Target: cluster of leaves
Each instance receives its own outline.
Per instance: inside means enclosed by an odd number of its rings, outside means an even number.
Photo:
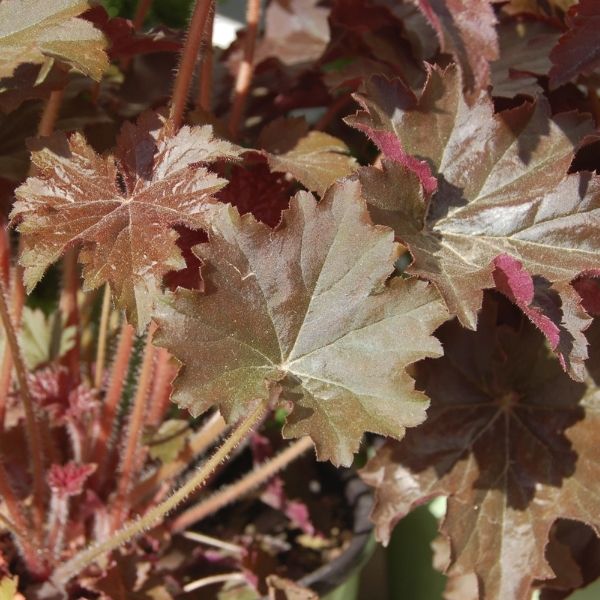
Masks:
[[[595,442],[599,404],[600,340],[594,318],[600,311],[600,181],[597,163],[600,77],[599,2],[521,0],[457,2],[450,0],[271,0],[256,45],[251,26],[217,59],[210,106],[205,106],[206,70],[200,67],[198,100],[181,128],[169,109],[170,75],[183,34],[162,28],[140,33],[131,22],[80,1],[0,0],[0,132],[0,195],[8,224],[18,230],[23,283],[30,292],[55,262],[77,256],[86,294],[107,285],[116,307],[141,334],[152,321],[147,339],[178,362],[171,400],[196,417],[215,407],[229,425],[244,419],[259,405],[286,411],[283,438],[311,438],[319,459],[350,466],[366,431],[390,438],[361,472],[377,495],[373,518],[380,541],[387,542],[393,525],[414,507],[436,496],[449,497],[440,544],[450,598],[529,598],[536,587],[549,598],[563,597],[600,573],[600,564],[589,570],[562,519],[584,523],[600,534]],[[61,498],[81,492],[95,467],[80,458],[87,442],[80,439],[71,451],[78,464],[50,469],[49,486]],[[58,99],[62,103],[53,134],[30,138],[32,117],[48,111]],[[81,327],[64,336],[65,362],[82,348]],[[231,82],[251,61],[253,74],[246,99]],[[100,500],[117,504],[121,523],[125,493],[118,484],[115,497],[106,491]],[[240,132],[231,124],[242,100],[246,118]],[[271,593],[303,594],[278,580]],[[69,373],[78,387],[85,367],[80,365]],[[105,403],[111,386],[95,390]],[[57,358],[56,344],[41,360]],[[274,503],[292,516],[289,502]],[[65,483],[75,472],[82,481]]]

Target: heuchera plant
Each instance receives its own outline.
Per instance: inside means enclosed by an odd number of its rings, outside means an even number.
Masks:
[[[376,494],[373,516],[377,538],[385,545],[395,524],[415,507],[439,496],[448,497],[435,561],[447,574],[447,598],[529,599],[536,589],[543,598],[562,598],[600,575],[600,563],[585,559],[600,533],[600,325],[600,198],[599,166],[600,4],[597,0],[470,0],[270,0],[247,0],[247,26],[225,52],[212,49],[213,0],[193,1],[187,32],[155,26],[158,1],[140,0],[131,22],[85,0],[0,0],[0,198],[3,204],[0,250],[0,315],[5,331],[0,371],[0,482],[2,539],[0,597],[176,598],[208,583],[179,579],[150,554],[173,543],[173,535],[267,480],[314,446],[317,459],[349,467],[364,440],[376,451],[360,473]],[[295,441],[230,487],[193,505],[184,504],[274,411],[285,416],[281,436]],[[26,304],[26,295],[55,276],[52,264],[63,266],[58,310],[49,315]],[[248,580],[272,597],[315,598],[279,576],[259,582],[239,570],[209,583]],[[270,502],[312,530],[276,481]],[[229,557],[246,551],[233,543],[196,535]],[[197,470],[187,469],[217,445]],[[173,419],[169,399],[183,411]]]

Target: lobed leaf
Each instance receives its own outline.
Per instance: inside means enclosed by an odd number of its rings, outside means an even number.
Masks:
[[[307,123],[302,118],[280,118],[269,123],[261,133],[258,143],[264,150],[271,170],[275,172],[288,172],[308,189],[323,195],[329,186],[337,180],[349,175],[358,167],[356,160],[349,154],[349,150],[345,143],[333,136],[320,131],[309,131]]]
[[[567,306],[574,306],[568,283],[582,272],[595,269],[600,262],[600,238],[596,235],[600,222],[600,178],[588,173],[566,174],[578,143],[590,129],[588,118],[571,113],[563,114],[551,119],[546,103],[524,104],[515,109],[494,115],[490,98],[484,93],[470,107],[465,101],[458,69],[451,67],[444,71],[432,67],[429,79],[419,98],[415,98],[397,82],[374,76],[367,95],[360,100],[369,111],[359,112],[352,121],[353,125],[382,128],[397,139],[407,154],[426,164],[437,179],[437,190],[431,197],[420,190],[419,174],[396,161],[384,161],[382,170],[371,168],[361,170],[359,177],[375,221],[393,227],[398,238],[409,247],[413,260],[407,272],[435,282],[452,313],[467,327],[475,328],[484,288],[494,287],[495,258],[504,254],[517,262],[533,277],[541,278],[559,298],[557,324],[569,339],[558,351],[566,367],[576,379],[582,376],[580,365],[586,354],[580,343],[573,343],[589,322],[584,317],[568,322]]]
[[[36,285],[49,265],[59,259],[68,248],[80,247],[79,260],[82,264],[85,289],[92,289],[109,282],[118,306],[126,309],[129,320],[141,329],[148,323],[155,295],[160,288],[164,273],[184,267],[185,263],[176,242],[178,236],[173,227],[179,224],[198,230],[206,224],[207,205],[214,201],[214,194],[227,183],[200,165],[223,157],[236,158],[243,150],[213,137],[211,127],[183,127],[176,135],[159,134],[160,121],[152,113],[145,113],[135,125],[127,123],[123,126],[114,156],[101,157],[95,153],[79,133],[67,137],[60,133],[33,145],[32,159],[37,173],[16,190],[17,200],[11,213],[12,223],[17,224],[23,244],[20,262],[25,267],[24,280],[29,291]]]
[[[490,300],[485,306],[476,333],[462,328],[456,322],[448,323],[438,332],[446,353],[443,359],[423,363],[416,380],[432,400],[426,424],[409,432],[401,443],[387,443],[362,472],[363,479],[376,488],[376,502],[373,515],[379,539],[387,542],[393,525],[414,507],[436,496],[449,496],[447,512],[440,530],[450,541],[450,579],[475,573],[480,583],[480,593],[490,598],[530,599],[534,582],[554,577],[544,553],[552,523],[561,518],[585,522],[599,532],[600,495],[597,490],[600,467],[595,459],[596,435],[600,422],[600,391],[596,384],[600,365],[598,327],[594,327],[592,353],[584,383],[576,383],[563,373],[558,361],[549,354],[541,335],[525,321],[516,329],[498,322],[497,302]]]
[[[365,430],[401,438],[405,427],[416,425],[425,418],[426,398],[413,389],[413,382],[404,368],[423,357],[439,355],[442,349],[430,333],[447,317],[434,289],[421,281],[396,279],[384,283],[392,271],[397,252],[391,230],[370,224],[357,180],[346,180],[333,186],[319,205],[309,193],[297,193],[275,231],[228,206],[217,207],[211,222],[210,243],[197,246],[197,254],[206,265],[205,295],[179,290],[157,309],[157,344],[164,347],[183,365],[174,383],[173,401],[197,415],[216,405],[229,422],[241,418],[257,397],[267,401],[269,383],[281,386],[281,399],[293,407],[282,432],[286,438],[310,435],[316,446],[319,459],[349,465]]]
[[[550,82],[552,87],[557,87],[566,83],[582,74],[590,75],[600,67],[600,41],[597,36],[600,25],[600,3],[596,0],[582,0],[570,9],[567,18],[569,28],[567,32],[563,34],[550,54],[550,58],[553,64],[550,74]]]

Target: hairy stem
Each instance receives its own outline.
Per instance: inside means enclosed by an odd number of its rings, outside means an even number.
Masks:
[[[209,419],[203,427],[193,434],[189,442],[189,446],[182,456],[176,460],[162,465],[153,475],[139,483],[130,495],[130,501],[133,506],[140,503],[156,491],[159,486],[165,482],[172,481],[183,473],[189,465],[193,461],[210,447],[226,429],[226,423],[218,412]]]
[[[313,447],[313,442],[309,437],[305,437],[293,443],[272,459],[265,462],[233,484],[224,488],[183,512],[172,522],[171,529],[174,533],[183,531],[193,524],[216,512],[240,498],[272,477],[279,471]]]
[[[62,285],[59,304],[63,320],[63,324],[64,328],[72,326],[75,327],[75,345],[61,359],[61,363],[65,365],[68,369],[74,382],[79,382],[80,378],[80,333],[79,312],[77,298],[79,287],[79,280],[77,264],[77,255],[75,250],[68,250],[65,254],[63,260],[63,270]]]
[[[235,86],[232,106],[229,123],[229,132],[233,140],[238,137],[240,126],[245,109],[247,99],[250,89],[254,67],[254,55],[260,15],[261,0],[247,0],[246,24],[247,24],[244,42],[243,60],[238,71]]]
[[[108,539],[84,550],[56,570],[52,578],[55,584],[62,588],[67,582],[101,557],[128,542],[134,537],[162,522],[166,515],[174,509],[182,502],[196,489],[201,486],[216,468],[224,461],[240,442],[244,440],[265,415],[267,408],[265,402],[258,402],[245,419],[233,430],[231,434],[206,463],[184,484],[162,503],[148,511],[144,516],[130,521]]]
[[[214,25],[215,9],[213,4],[213,9],[210,11],[209,18],[204,34],[202,55],[199,78],[198,93],[196,101],[196,106],[207,112],[211,112],[212,106],[212,90],[213,68],[213,49],[212,42]]]
[[[98,337],[94,378],[94,388],[100,389],[104,372],[108,328],[111,304],[111,293],[109,284],[105,284],[104,288]]]
[[[125,445],[120,465],[118,485],[114,503],[111,511],[113,515],[113,530],[118,528],[126,518],[129,508],[127,501],[127,495],[131,489],[140,452],[142,430],[147,406],[147,400],[153,373],[155,348],[152,344],[153,335],[157,326],[152,322],[146,339],[143,360],[127,428]]]
[[[41,437],[33,403],[27,379],[27,372],[20,351],[15,328],[12,321],[6,299],[4,284],[0,283],[0,315],[6,334],[7,347],[6,354],[10,353],[15,368],[20,394],[23,404],[25,415],[25,423],[29,457],[33,478],[33,503],[36,529],[39,533],[43,525],[43,515],[44,511],[43,502],[45,488],[44,483],[44,470]]]
[[[2,462],[0,462],[0,494],[5,504],[11,520],[12,532],[16,537],[23,550],[24,558],[29,568],[33,570],[40,570],[39,559],[32,543],[33,538],[32,529],[21,509],[19,502],[16,497],[9,482],[8,475]]]
[[[149,411],[147,421],[148,425],[155,427],[160,425],[169,406],[172,380],[175,374],[175,369],[171,362],[171,355],[163,348],[158,348],[156,352],[157,356],[154,381],[153,382]]]
[[[195,66],[204,31],[206,27],[213,0],[196,0],[180,62],[175,82],[170,111],[169,120],[174,131],[180,128],[183,117]]]
[[[91,462],[98,464],[97,472],[93,477],[97,485],[101,486],[107,468],[110,462],[109,443],[110,437],[113,430],[120,400],[126,377],[133,344],[134,330],[127,322],[123,321],[117,350],[106,395],[104,401]]]

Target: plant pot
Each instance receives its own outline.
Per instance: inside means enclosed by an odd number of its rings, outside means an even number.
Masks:
[[[298,584],[313,590],[324,600],[353,600],[357,598],[360,579],[360,572],[375,550],[376,544],[373,534],[373,526],[369,518],[371,511],[373,500],[370,490],[352,471],[345,471],[342,475],[345,496],[349,505],[353,510],[353,529],[354,537],[346,550],[335,559],[300,579]]]

